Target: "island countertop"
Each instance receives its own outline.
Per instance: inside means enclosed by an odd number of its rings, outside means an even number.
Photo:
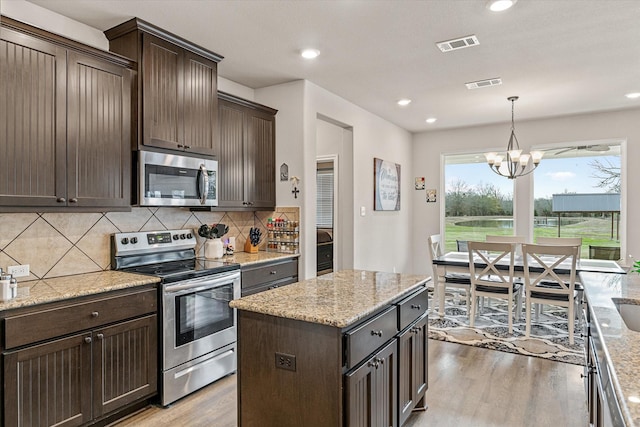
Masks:
[[[430,280],[430,276],[355,270],[343,270],[241,298],[231,302],[230,306],[239,310],[255,312],[285,318],[343,328],[348,326],[407,294]]]
[[[610,370],[613,374],[612,382],[614,391],[624,419],[627,426],[640,426],[640,380],[638,376],[638,368],[640,361],[640,333],[629,329],[620,315],[612,298],[616,298],[620,302],[636,305],[640,305],[640,275],[632,273],[626,275],[598,273],[581,273],[580,278],[585,288],[585,292],[593,315],[591,322],[592,327],[598,328],[600,336],[604,343]]]

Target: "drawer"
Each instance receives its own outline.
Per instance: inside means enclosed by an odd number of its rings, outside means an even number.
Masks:
[[[132,318],[151,313],[157,313],[157,289],[146,289],[141,291],[79,302],[38,311],[20,315],[10,316],[5,319],[5,348],[9,349],[61,336],[79,331],[92,329],[107,324]]]
[[[394,305],[383,312],[353,329],[345,333],[347,361],[347,370],[353,367],[376,350],[385,343],[394,337],[397,332],[397,310]]]
[[[265,264],[254,267],[250,267],[241,270],[241,284],[243,291],[252,287],[262,285],[289,277],[293,277],[297,278],[298,274],[298,259],[286,259],[288,260]]]
[[[422,287],[418,291],[413,293],[398,303],[399,316],[398,317],[400,331],[404,330],[406,327],[426,312],[428,307],[428,293],[426,287]]]
[[[274,282],[270,282],[266,284],[256,285],[247,289],[242,289],[241,297],[243,297],[257,293],[276,288],[281,287],[297,282],[297,278],[293,278],[289,277],[291,278],[287,278]]]

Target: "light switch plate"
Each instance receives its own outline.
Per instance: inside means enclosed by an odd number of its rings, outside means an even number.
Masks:
[[[365,216],[366,214],[366,210],[365,206],[361,206],[360,210],[360,214],[361,216]]]

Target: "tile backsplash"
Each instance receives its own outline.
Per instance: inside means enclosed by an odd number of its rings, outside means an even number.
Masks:
[[[229,231],[224,237],[236,237],[236,244],[238,251],[243,248],[251,227],[259,227],[265,232],[268,218],[282,218],[290,220],[299,220],[299,208],[295,207],[278,208],[274,211],[240,212],[194,212],[178,208],[154,208],[140,207],[128,212],[88,213],[12,213],[0,214],[0,267],[6,268],[11,265],[30,264],[31,276],[19,279],[23,281],[100,271],[110,269],[110,235],[119,232],[148,231],[189,228],[197,230],[202,224],[224,223],[229,226]],[[205,239],[198,236],[197,255],[204,256],[203,245]]]

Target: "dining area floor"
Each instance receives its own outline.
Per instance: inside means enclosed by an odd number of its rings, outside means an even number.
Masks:
[[[429,379],[427,397],[428,408],[426,412],[415,412],[408,420],[404,427],[449,426],[463,427],[468,426],[478,427],[549,426],[580,427],[588,425],[588,417],[584,384],[580,376],[584,369],[580,366],[537,358],[442,341],[429,340]],[[120,427],[159,427],[176,425],[194,427],[233,427],[237,425],[236,386],[236,375],[230,375],[184,398],[167,408],[151,406],[113,425]]]

